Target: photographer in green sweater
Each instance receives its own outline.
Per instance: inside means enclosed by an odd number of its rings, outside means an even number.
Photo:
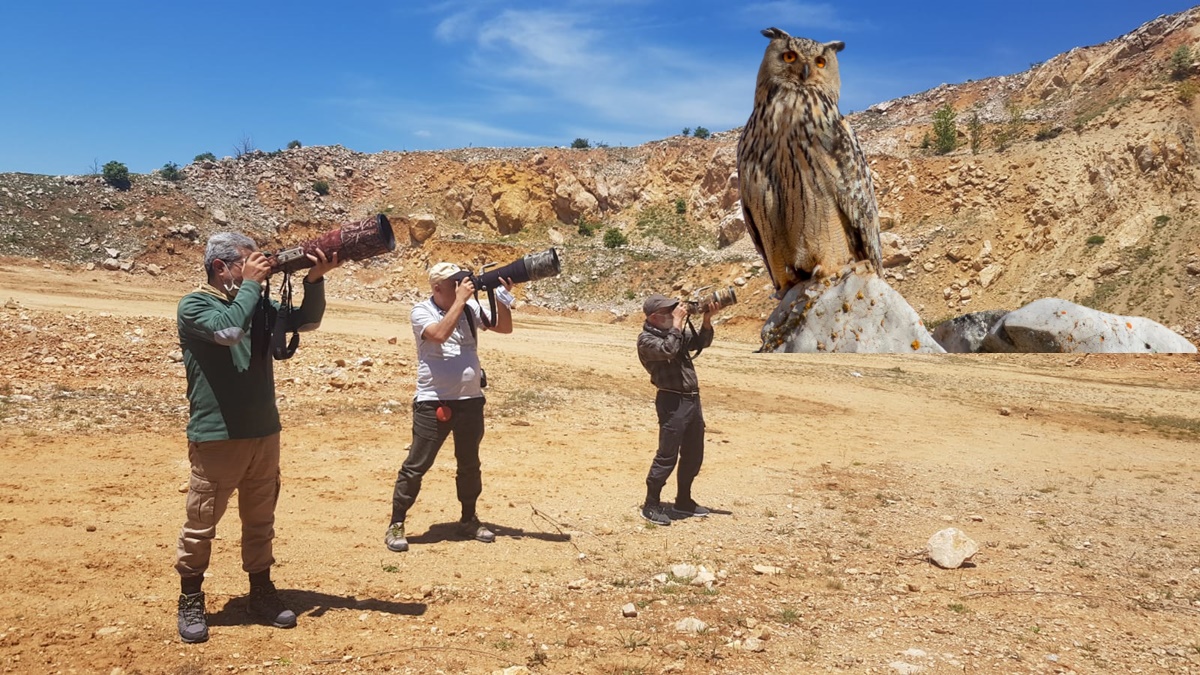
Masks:
[[[254,241],[240,233],[224,232],[212,235],[207,243],[204,262],[208,280],[178,304],[177,325],[187,378],[190,413],[187,432],[191,473],[186,502],[186,521],[179,535],[175,567],[182,581],[178,607],[178,628],[182,642],[193,643],[208,640],[204,593],[201,588],[217,526],[235,489],[238,493],[243,568],[250,576],[249,612],[257,618],[280,628],[295,627],[297,615],[282,604],[269,575],[273,563],[274,513],[280,485],[280,419],[275,397],[271,331],[311,331],[319,326],[325,307],[323,276],[339,264],[335,253],[330,260],[318,249],[305,279],[303,303],[278,327],[274,319],[281,306],[264,298],[263,289],[272,270],[271,259],[258,250]]]

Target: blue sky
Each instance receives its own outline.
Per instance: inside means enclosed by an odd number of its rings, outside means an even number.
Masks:
[[[340,145],[363,152],[490,146],[568,145],[575,137],[615,145],[637,145],[701,125],[715,132],[741,126],[750,112],[756,71],[767,41],[758,31],[775,25],[795,35],[847,43],[840,57],[843,113],[947,83],[1014,73],[1074,47],[1098,44],[1128,32],[1151,18],[1188,9],[1192,2],[1167,0],[1077,0],[940,2],[741,0],[553,0],[493,2],[489,0],[202,1],[198,2],[7,0],[0,7],[0,172],[78,174],[117,159],[139,174],[172,162],[185,166],[203,151],[226,157],[247,140],[259,150],[277,150],[295,139],[306,145]]]

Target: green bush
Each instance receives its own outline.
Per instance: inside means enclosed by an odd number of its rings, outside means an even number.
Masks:
[[[590,148],[590,143],[588,139],[582,138],[576,138],[572,143],[570,147],[574,149],[586,149]]]
[[[954,150],[957,146],[957,129],[955,125],[956,113],[951,105],[947,103],[936,111],[933,115],[933,131],[935,139],[935,147],[938,154],[945,154]]]
[[[320,195],[324,196],[329,194],[330,190],[329,184],[324,180],[317,180],[312,185],[312,189]]]
[[[1170,69],[1171,77],[1177,81],[1186,79],[1190,73],[1193,56],[1191,49],[1188,45],[1181,45],[1172,54],[1170,61]]]
[[[984,126],[977,111],[972,116],[967,125],[969,146],[972,153],[977,155],[982,145],[983,130]]]
[[[168,162],[158,171],[161,177],[169,181],[176,181],[181,180],[183,176],[179,169],[178,165],[173,162]]]
[[[215,162],[216,158],[214,154],[210,152],[205,152],[195,156],[193,162],[202,162],[204,161]]]
[[[628,243],[628,238],[618,228],[610,228],[605,231],[603,243],[606,248],[616,248],[624,246]]]
[[[694,130],[693,135],[694,137],[702,139],[708,139],[711,135],[710,131],[706,128],[702,127],[698,127]]]
[[[1019,138],[1024,124],[1022,109],[1010,103],[1007,107],[1009,114],[1009,120],[1001,125],[993,134],[993,142],[997,151],[1003,151]]]
[[[686,136],[684,137],[690,136],[692,131],[690,127],[684,127],[681,132],[682,136]]]
[[[1189,80],[1178,84],[1176,88],[1176,97],[1179,102],[1185,105],[1190,105],[1195,97],[1200,87],[1195,81]]]
[[[1100,235],[1090,235],[1086,240],[1086,244],[1090,246],[1097,246],[1103,244],[1106,240],[1104,236]]]
[[[297,140],[292,140],[286,145],[287,149],[297,149],[302,147],[301,142]]]
[[[686,214],[687,210],[687,204],[684,198],[680,197],[675,200],[675,210],[676,214],[681,215]]]
[[[119,189],[124,190],[129,189],[131,184],[129,171],[123,163],[116,161],[110,161],[103,166],[102,173],[104,180],[110,185]]]
[[[595,232],[600,226],[600,223],[589,221],[586,217],[580,216],[577,221],[577,232],[581,235],[589,237],[593,236]]]

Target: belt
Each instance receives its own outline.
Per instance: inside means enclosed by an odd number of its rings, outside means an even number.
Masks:
[[[671,394],[685,398],[698,398],[700,394],[697,390],[697,392],[682,392],[666,389],[658,389],[659,392]]]

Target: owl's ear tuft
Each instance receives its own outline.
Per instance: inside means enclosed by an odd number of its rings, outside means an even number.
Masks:
[[[823,47],[826,51],[832,49],[835,53],[840,52],[844,49],[845,43],[841,41],[833,41],[824,43]]]
[[[792,36],[782,30],[775,27],[771,27],[761,31],[762,35],[770,39],[788,38]]]

